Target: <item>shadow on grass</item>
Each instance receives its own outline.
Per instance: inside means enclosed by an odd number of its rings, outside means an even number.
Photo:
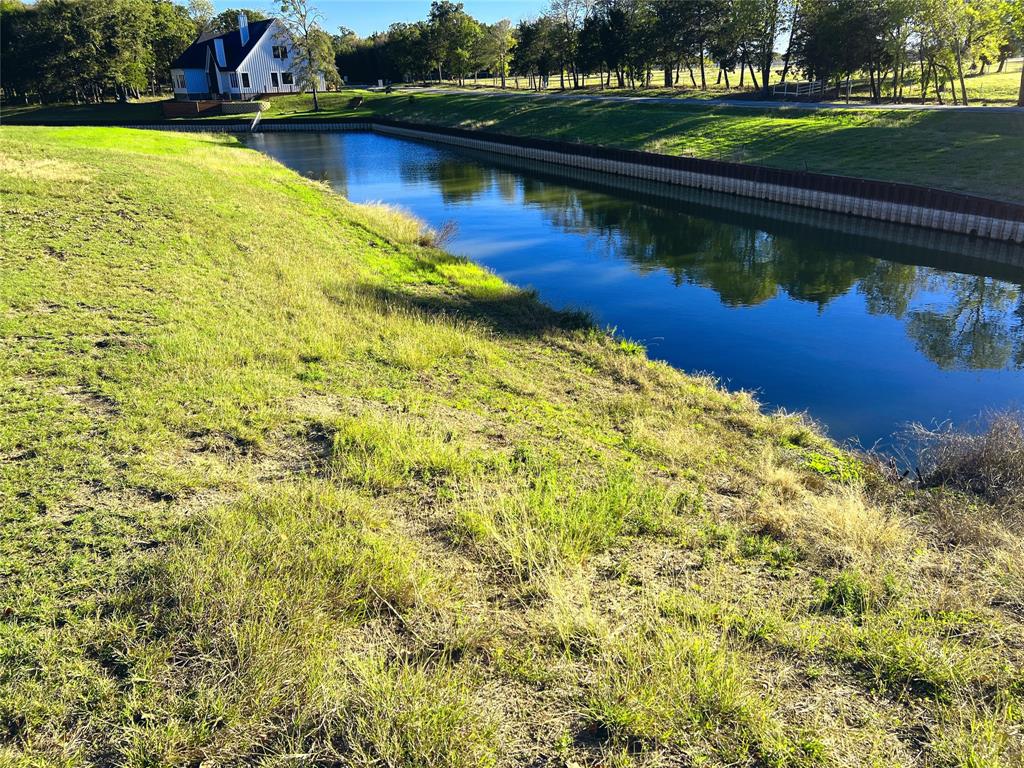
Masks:
[[[541,302],[534,291],[510,289],[502,294],[480,296],[437,288],[428,291],[420,287],[408,290],[387,286],[363,284],[355,289],[357,294],[369,299],[379,306],[382,312],[405,311],[420,313],[430,317],[464,320],[487,328],[498,335],[518,337],[541,336],[553,333],[567,333],[597,328],[589,313],[579,310],[556,310]]]

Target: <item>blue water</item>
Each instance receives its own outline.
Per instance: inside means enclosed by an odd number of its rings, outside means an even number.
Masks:
[[[272,134],[253,135],[250,144],[309,177],[324,179],[354,202],[383,201],[405,208],[435,227],[454,220],[458,233],[448,246],[521,286],[534,288],[551,306],[587,309],[598,322],[646,345],[650,355],[689,371],[711,372],[730,388],[753,390],[765,407],[807,412],[835,438],[884,445],[909,422],[966,424],[985,410],[1024,406],[1024,250],[998,244],[696,192],[674,190],[607,177],[570,178],[568,170],[520,164],[467,151],[366,133]]]

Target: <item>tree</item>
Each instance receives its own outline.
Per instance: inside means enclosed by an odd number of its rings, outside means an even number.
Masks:
[[[999,11],[1012,37],[1019,41],[1024,42],[1024,5],[1018,0],[1005,0],[1000,7]],[[1017,105],[1024,107],[1024,66],[1022,66],[1021,79]]]
[[[347,54],[355,50],[360,41],[358,35],[351,29],[344,26],[339,26],[337,34],[331,35],[332,47],[336,56]]]
[[[245,8],[237,8],[235,9],[227,9],[213,16],[204,28],[206,33],[212,35],[220,35],[238,29],[238,16],[244,14],[249,22],[265,20],[268,16],[260,10]]]
[[[462,3],[454,3],[449,0],[436,0],[432,3],[428,20],[429,30],[429,50],[431,59],[437,69],[439,81],[443,79],[444,70],[461,82],[472,69],[475,63],[473,54],[477,49],[476,43],[482,32],[479,23],[465,12]]]
[[[2,88],[4,97],[8,99],[17,97],[28,103],[29,96],[38,85],[38,67],[44,57],[37,22],[38,14],[35,8],[28,7],[18,0],[0,0],[0,71],[3,75]]]
[[[876,26],[878,18],[872,5],[861,0],[802,0],[798,24],[792,33],[791,55],[795,64],[810,79],[826,81],[834,79],[837,83],[862,69],[872,68],[881,35]]]
[[[94,16],[85,23],[101,24],[103,31],[101,61],[105,62],[104,76],[114,88],[116,97],[123,102],[133,96],[137,97],[148,81],[152,68],[153,55],[149,39],[153,9],[152,3],[145,0],[109,0],[96,4],[107,16],[98,18]]]
[[[580,85],[577,57],[580,33],[589,10],[587,0],[552,0],[549,12],[555,23],[559,42],[558,49],[563,66],[560,75],[564,89],[564,65],[568,65],[573,79],[573,87],[578,89]]]
[[[405,80],[425,73],[427,69],[425,62],[427,55],[425,35],[423,22],[412,24],[396,22],[389,27],[384,42],[383,58],[386,60],[391,80]]]
[[[731,87],[729,80],[729,72],[734,70],[738,63],[741,67],[740,78],[742,84],[743,70],[747,67],[746,51],[740,51],[743,47],[743,39],[747,32],[744,27],[744,19],[736,10],[734,3],[730,2],[726,7],[725,12],[721,14],[711,36],[708,48],[709,57],[718,63],[720,70],[720,77],[723,77],[727,88]]]
[[[189,0],[187,7],[187,11],[189,16],[195,25],[198,32],[206,28],[214,16],[214,9],[212,0]]]
[[[961,93],[961,101],[965,106],[968,102],[964,73],[965,63],[969,63],[980,53],[984,51],[985,42],[1005,21],[1000,12],[1005,5],[997,0],[925,0],[922,10],[923,22],[930,37],[945,46],[955,67]]]
[[[487,27],[484,37],[486,42],[485,51],[485,63],[492,74],[497,73],[500,78],[502,88],[506,88],[506,77],[509,71],[512,50],[515,46],[515,38],[512,32],[511,23],[507,18]]]
[[[167,81],[169,77],[170,64],[186,49],[196,36],[197,30],[195,23],[185,8],[168,0],[155,0],[150,25],[149,39],[152,50],[151,90],[154,94],[157,84]]]
[[[169,77],[169,64],[189,45],[198,31],[188,10],[168,0],[42,0],[30,6],[13,0],[0,0],[0,48],[2,55],[3,89],[5,96],[16,96],[27,102],[34,97],[41,101],[68,100],[76,103],[101,100],[111,93],[121,101],[136,96],[148,86],[152,92]]]
[[[653,54],[660,60],[664,74],[664,85],[669,88],[674,84],[673,75],[677,62],[684,58],[687,50],[690,46],[691,26],[691,17],[685,3],[677,3],[670,0],[657,0],[651,9],[650,23],[654,33],[649,43],[653,49]]]
[[[317,92],[320,77],[323,76],[327,85],[340,83],[330,36],[320,26],[323,16],[318,10],[309,4],[308,0],[280,0],[280,19],[289,31],[295,55],[292,59],[291,70],[301,90],[311,89],[315,112],[320,110]]]
[[[774,43],[785,30],[791,14],[784,0],[735,0],[733,7],[739,21],[741,45],[745,54],[744,58],[751,67],[751,74],[753,79],[753,64],[757,64],[761,77],[761,88],[767,97],[772,64],[775,57]],[[759,87],[754,78],[754,87]]]
[[[694,0],[686,4],[690,14],[690,31],[687,37],[690,44],[690,55],[698,59],[701,78],[701,90],[707,90],[705,63],[710,41],[717,30],[721,28],[723,17],[728,7],[717,0]]]
[[[517,27],[516,33],[517,43],[514,49],[510,68],[512,73],[529,77],[532,86],[539,90],[546,87],[548,78],[558,58],[556,53],[555,32],[553,21],[549,17],[543,16],[533,21],[521,21]]]

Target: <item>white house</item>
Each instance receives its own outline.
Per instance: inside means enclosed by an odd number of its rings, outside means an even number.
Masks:
[[[297,77],[293,69],[295,61],[292,40],[285,26],[277,18],[248,23],[245,14],[238,14],[239,29],[216,36],[200,38],[181,54],[171,65],[171,76],[176,100],[224,99],[250,99],[264,95],[298,92]],[[319,87],[324,87],[322,74]]]

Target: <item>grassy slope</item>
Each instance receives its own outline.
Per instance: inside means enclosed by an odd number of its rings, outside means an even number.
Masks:
[[[265,118],[310,117],[326,118],[374,114],[415,121],[675,154],[681,154],[925,185],[1024,203],[1024,114],[1001,112],[839,110],[810,112],[796,109],[746,109],[685,104],[602,102],[591,100],[543,99],[478,92],[455,95],[358,92],[366,98],[360,110],[349,109],[347,105],[354,92],[321,94],[322,111],[314,114],[310,95],[274,97]],[[132,105],[105,105],[46,108],[5,113],[5,120],[30,119],[72,123],[76,120],[154,120],[155,103]]]
[[[1024,629],[1021,611],[1022,539],[973,500],[898,491],[792,418],[764,416],[750,400],[646,359],[635,346],[598,333],[578,317],[556,314],[478,268],[432,248],[417,225],[387,210],[360,208],[225,138],[87,128],[0,130],[0,192],[3,196],[0,333],[0,760],[5,765],[331,764],[464,766],[540,764],[662,765],[1015,765],[1022,757]]]

